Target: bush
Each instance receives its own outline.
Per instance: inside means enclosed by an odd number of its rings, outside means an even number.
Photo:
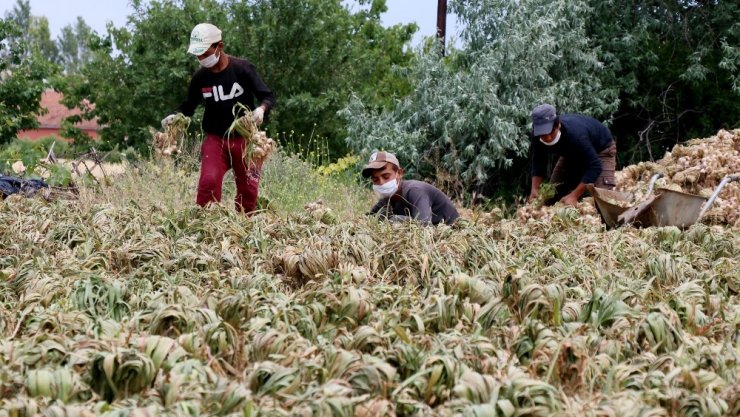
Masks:
[[[46,157],[53,144],[54,154],[58,157],[70,157],[71,148],[67,142],[58,139],[52,136],[36,140],[16,139],[7,145],[0,148],[0,172],[8,174],[13,172],[11,166],[17,161],[22,161],[26,169],[26,176],[33,175],[34,170],[40,160]]]
[[[409,76],[414,89],[408,97],[398,102],[392,111],[376,113],[356,99],[340,113],[348,120],[348,145],[364,155],[378,148],[395,152],[411,175],[439,177],[440,173],[455,178],[464,189],[483,186],[493,171],[510,166],[514,158],[524,156],[528,149],[529,113],[535,105],[548,101],[564,112],[574,111],[607,117],[617,108],[616,91],[603,88],[601,78],[607,78],[610,70],[602,65],[589,42],[582,22],[588,17],[589,9],[585,1],[494,0],[486,2],[456,3],[456,11],[469,26],[465,35],[469,45],[465,51],[453,51],[449,58],[441,59],[436,49],[423,52]]]

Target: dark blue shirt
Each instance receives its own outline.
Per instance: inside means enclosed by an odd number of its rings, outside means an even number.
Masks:
[[[586,170],[581,181],[586,184],[594,183],[601,173],[602,165],[598,153],[609,147],[613,139],[610,130],[595,118],[578,114],[564,114],[560,116],[561,130],[561,137],[557,144],[550,146],[542,144],[538,137],[531,136],[532,167],[531,172],[532,176],[546,177],[547,160],[548,154],[556,154],[566,158],[569,164],[574,164]]]

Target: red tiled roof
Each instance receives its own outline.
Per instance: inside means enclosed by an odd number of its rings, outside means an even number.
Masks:
[[[57,129],[61,128],[62,122],[67,116],[77,115],[82,112],[78,109],[69,109],[60,102],[62,98],[62,94],[53,90],[45,90],[41,98],[41,107],[49,110],[45,114],[38,117],[39,127],[43,129]],[[96,131],[100,128],[96,118],[92,120],[84,120],[74,126],[84,130],[89,130]]]

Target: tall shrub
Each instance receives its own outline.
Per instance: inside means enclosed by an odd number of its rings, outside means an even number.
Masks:
[[[524,156],[528,149],[528,115],[534,105],[549,101],[563,111],[579,111],[606,118],[617,108],[617,92],[605,86],[601,80],[613,78],[612,71],[598,59],[598,52],[586,36],[585,23],[591,11],[586,1],[544,0],[482,0],[452,2],[452,9],[464,22],[463,38],[467,46],[464,50],[453,51],[447,59],[440,59],[438,50],[434,48],[420,52],[420,58],[409,74],[413,89],[409,96],[401,100],[389,111],[373,111],[357,98],[341,113],[348,121],[348,145],[365,154],[377,148],[397,152],[409,172],[420,176],[443,175],[453,184],[466,189],[482,186],[493,171],[510,166],[514,158]]]

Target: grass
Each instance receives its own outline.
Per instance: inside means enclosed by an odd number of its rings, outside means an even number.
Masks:
[[[283,215],[302,213],[306,204],[322,200],[324,204],[342,218],[351,218],[366,212],[372,204],[372,195],[369,189],[361,185],[357,175],[347,172],[329,176],[320,175],[313,166],[296,155],[286,155],[278,152],[264,164],[259,195],[269,201],[269,209]],[[194,206],[198,178],[197,163],[188,157],[175,163],[138,162],[131,165],[131,169],[125,174],[114,179],[112,186],[104,188],[83,188],[82,201],[90,205],[102,203],[111,204],[119,207],[134,204],[143,209],[157,207],[169,210],[182,210]],[[233,175],[230,170],[224,178],[224,190],[221,205],[228,209],[232,207],[235,194]]]
[[[343,218],[350,218],[368,211],[372,203],[372,197],[369,189],[361,185],[358,173],[347,172],[330,175],[320,175],[313,166],[295,155],[278,154],[264,166],[262,185],[263,193],[279,212],[290,213],[296,213],[302,211],[305,205],[319,200],[323,201],[325,206],[330,208]]]

